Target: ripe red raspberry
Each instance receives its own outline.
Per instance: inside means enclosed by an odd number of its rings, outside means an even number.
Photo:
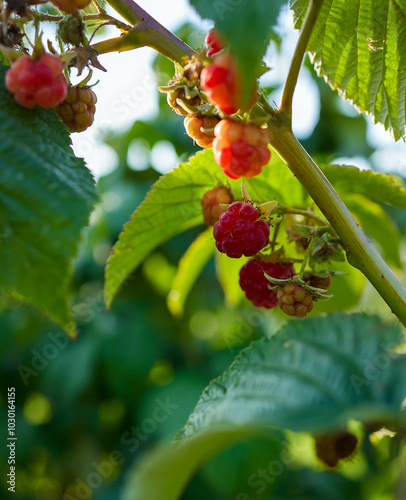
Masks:
[[[95,107],[97,100],[96,94],[89,87],[82,87],[84,88],[70,86],[68,89],[68,93],[66,99],[56,107],[56,110],[61,119],[67,126],[70,132],[82,132],[92,125],[94,119]]]
[[[241,108],[241,91],[240,78],[238,74],[237,68],[233,58],[230,54],[226,53],[216,57],[211,65],[204,67],[201,72],[200,79],[200,85],[206,94],[209,101],[221,109],[228,114],[234,114]]]
[[[6,74],[6,86],[9,91],[15,94],[15,99],[17,103],[26,108],[32,109],[36,106],[44,108],[52,108],[65,99],[67,92],[67,81],[63,73],[64,65],[57,56],[50,54],[43,54],[36,61],[27,55],[22,56],[13,63]]]
[[[267,164],[271,155],[270,151],[267,147],[269,139],[267,131],[252,124],[247,124],[237,123],[230,120],[223,120],[214,128],[215,139],[213,142],[213,151],[215,159],[218,164],[227,176],[233,179],[237,179],[243,176],[248,177],[252,177],[260,173],[263,166]]]
[[[216,241],[216,247],[221,252],[232,258],[239,258],[243,255],[248,256],[253,256],[266,247],[269,241],[270,230],[268,225],[263,221],[256,221],[261,213],[249,203],[235,202],[228,207],[227,211],[220,215],[219,219],[215,224],[213,230],[213,235]]]
[[[306,289],[294,283],[287,283],[282,288],[277,291],[278,304],[282,311],[290,316],[301,317],[305,317],[313,308],[313,297]]]
[[[268,262],[264,260],[256,259],[252,259],[243,266],[240,271],[239,283],[247,298],[257,307],[264,307],[268,309],[275,308],[278,304],[276,290],[270,290],[269,287],[273,284],[264,276],[264,272],[273,277],[279,279],[287,279],[292,277],[296,274],[293,265],[288,263],[278,263]]]
[[[205,45],[208,47],[207,52],[207,56],[210,57],[219,52],[224,48],[224,43],[217,31],[213,28],[208,31],[208,32],[205,39]]]
[[[92,0],[50,0],[53,5],[63,12],[68,13],[66,14],[71,14],[75,12],[80,9],[84,9],[86,6],[90,4]]]
[[[327,465],[332,468],[337,466],[340,460],[351,457],[355,451],[357,446],[358,440],[356,436],[346,431],[338,433],[316,436],[315,441],[315,446],[317,457]]]
[[[231,195],[227,189],[223,187],[217,187],[206,192],[203,197],[201,202],[202,206],[202,211],[204,219],[204,223],[209,226],[215,224],[218,220],[220,216],[226,209],[221,208],[219,204],[230,204],[232,201]]]
[[[214,140],[214,135],[208,135],[202,130],[207,129],[211,129],[213,130],[220,120],[220,118],[213,116],[210,117],[206,116],[200,117],[196,115],[188,115],[184,121],[184,125],[187,133],[200,147],[207,148],[211,147]]]

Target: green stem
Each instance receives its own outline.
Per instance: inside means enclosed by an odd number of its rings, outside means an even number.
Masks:
[[[123,35],[122,39],[128,37],[123,43],[125,49],[112,49],[115,50],[128,50],[142,46],[147,46],[156,50],[171,60],[182,64],[186,58],[190,58],[197,53],[185,43],[164,27],[137,4],[131,0],[108,0],[108,2],[126,21],[135,26],[127,35]],[[103,52],[98,53],[106,52],[107,43],[104,47],[101,42],[92,46],[98,50],[97,45],[102,48]],[[134,29],[136,36],[131,35]],[[114,47],[119,46],[116,41]],[[133,47],[130,47],[131,43],[135,43]]]
[[[324,175],[296,138],[290,128],[276,118],[270,125],[269,129],[270,143],[275,150],[288,166],[313,199],[332,226],[341,240],[347,253],[349,263],[360,270],[369,280],[402,323],[406,326],[406,292],[350,213],[337,193]]]
[[[307,218],[310,218],[317,222],[319,225],[324,226],[329,225],[328,221],[310,211],[303,210],[294,208],[293,207],[289,207],[279,203],[275,208],[272,213],[284,214],[288,213],[290,214],[294,214],[301,215]]]
[[[83,20],[86,21],[107,21],[109,24],[114,25],[121,30],[125,32],[131,29],[131,26],[128,25],[114,18],[105,12],[103,11],[98,12],[100,13],[94,14],[87,14],[83,16]]]
[[[280,222],[278,222],[275,226],[272,240],[271,245],[271,251],[273,252],[275,251],[275,247],[277,242],[277,237],[279,232],[280,226]]]
[[[301,29],[298,40],[282,95],[280,108],[280,112],[285,115],[289,123],[291,123],[292,107],[293,94],[296,86],[304,55],[313,30],[314,25],[324,0],[312,0]]]
[[[307,248],[302,262],[301,267],[298,274],[299,278],[302,279],[306,269],[307,264],[309,260],[312,247],[314,241],[314,237],[312,237]]]
[[[92,48],[96,50],[98,54],[103,54],[113,52],[119,52],[124,51],[131,50],[145,46],[144,41],[139,38],[135,32],[131,31],[127,34],[123,34],[122,36],[101,41],[91,45]]]

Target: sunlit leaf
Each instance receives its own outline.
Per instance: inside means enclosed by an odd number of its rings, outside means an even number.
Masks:
[[[350,100],[360,111],[369,114],[375,122],[380,122],[392,133],[396,140],[405,136],[406,48],[406,4],[399,1],[375,0],[367,2],[359,0],[324,0],[308,46],[312,62],[319,76],[323,76],[333,89],[337,89],[344,98]],[[295,27],[300,28],[310,0],[290,0],[290,7],[294,11]]]
[[[13,96],[4,88],[5,67],[0,66],[0,265],[0,290],[35,304],[71,335],[75,335],[76,329],[69,307],[69,287],[72,271],[72,259],[76,254],[82,228],[88,223],[90,212],[97,198],[94,180],[82,159],[76,158],[73,153],[67,129],[53,110],[27,110],[16,104]]]
[[[210,226],[206,231],[201,234],[190,246],[179,262],[178,269],[173,281],[167,300],[168,307],[172,314],[180,317],[183,313],[184,305],[188,295],[194,283],[213,254],[215,249],[213,235],[213,230]]]

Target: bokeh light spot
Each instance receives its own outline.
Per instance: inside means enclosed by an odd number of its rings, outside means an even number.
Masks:
[[[46,423],[50,421],[52,417],[52,409],[50,401],[41,393],[35,392],[30,395],[25,402],[23,408],[23,413],[26,420],[32,425],[41,425]]]

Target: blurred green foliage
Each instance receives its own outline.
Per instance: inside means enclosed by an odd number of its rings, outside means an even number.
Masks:
[[[198,149],[184,133],[182,121],[166,104],[166,97],[158,94],[160,115],[147,122],[138,121],[125,133],[108,137],[105,141],[118,153],[119,165],[112,173],[100,179],[99,186],[102,201],[93,214],[91,224],[84,232],[80,254],[75,263],[73,307],[79,330],[77,342],[67,342],[63,333],[35,309],[5,296],[0,296],[0,364],[2,374],[0,396],[0,425],[4,433],[7,425],[7,387],[16,387],[17,421],[17,491],[13,499],[60,500],[64,492],[66,499],[117,500],[120,496],[127,472],[138,459],[159,440],[171,440],[179,428],[183,426],[207,383],[227,368],[240,349],[256,338],[274,333],[286,319],[274,312],[254,310],[244,298],[233,292],[225,298],[216,277],[214,258],[209,261],[187,299],[183,318],[174,318],[167,309],[166,300],[178,261],[204,227],[196,228],[174,238],[157,249],[127,281],[108,312],[104,310],[102,294],[105,262],[125,223],[159,176],[149,163],[150,152],[162,140],[171,142],[180,160],[185,160]],[[333,473],[318,474],[321,468],[307,441],[306,452],[280,474],[260,493],[247,483],[248,478],[260,468],[269,466],[267,458],[274,447],[283,445],[264,440],[240,444],[219,456],[200,471],[184,493],[183,500],[316,499],[388,499],[387,490],[396,476],[388,451],[393,444],[387,435],[376,445],[374,463],[382,466],[380,479],[370,484],[363,483],[362,466],[353,475],[346,469]],[[363,156],[367,159],[375,149],[366,140],[365,117],[349,115],[339,103],[339,97],[320,79],[313,77],[321,98],[321,114],[313,134],[303,142],[307,150],[327,163],[339,156]],[[147,151],[148,165],[136,171],[128,166],[128,148],[140,139]],[[404,242],[406,215],[400,209],[383,207],[401,232]],[[168,62],[159,55],[154,65],[162,85],[163,73],[170,78],[172,70]],[[6,446],[0,448],[0,474],[3,479],[8,470]],[[336,292],[342,308],[349,306],[345,287]],[[198,31],[186,25],[179,35],[186,40]],[[341,279],[356,281],[355,288],[361,293],[364,280],[353,275]],[[369,440],[363,442],[366,456],[371,455]],[[375,303],[368,301],[365,308],[374,309]],[[83,497],[74,496],[80,487]],[[191,45],[200,46],[195,37]]]

